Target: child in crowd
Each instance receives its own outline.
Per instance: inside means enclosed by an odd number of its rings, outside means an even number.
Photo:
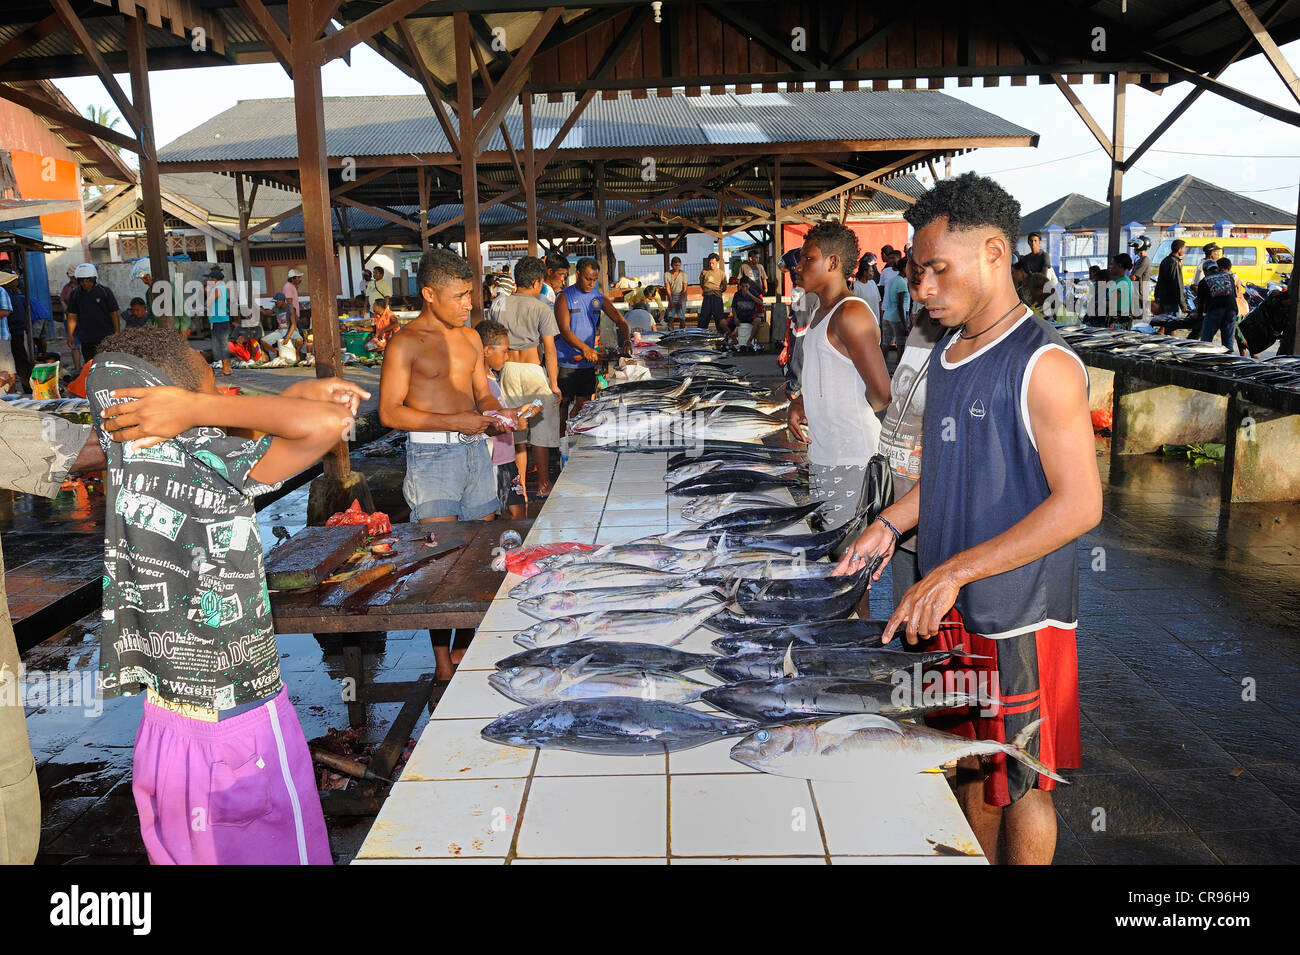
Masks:
[[[507,513],[511,519],[520,519],[526,516],[526,501],[514,450],[514,440],[508,432],[492,436],[492,462],[495,468],[497,492],[501,513]],[[501,401],[502,397],[498,375],[506,363],[509,351],[509,334],[504,325],[492,320],[484,320],[475,329],[482,343],[484,360],[488,374],[488,383],[494,397]]]
[[[400,327],[396,317],[389,307],[386,298],[381,297],[376,299],[372,307],[370,315],[373,325],[373,338],[374,350],[381,352],[385,350],[390,339],[398,331]]]
[[[132,786],[149,860],[155,864],[330,864],[331,855],[307,745],[280,673],[253,498],[318,461],[352,423],[363,390],[338,378],[297,381],[278,396],[235,397],[218,394],[212,370],[177,332],[161,328],[134,328],[106,338],[88,376],[88,395],[108,464],[100,683],[105,696],[146,694],[134,750]]]
[[[140,297],[131,298],[128,311],[124,323],[126,327],[143,327],[149,323],[148,307],[144,299]]]

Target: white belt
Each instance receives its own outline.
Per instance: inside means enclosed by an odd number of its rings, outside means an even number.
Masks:
[[[444,444],[471,443],[485,438],[486,434],[464,435],[460,432],[450,431],[410,431],[409,436],[410,443],[427,444]]]

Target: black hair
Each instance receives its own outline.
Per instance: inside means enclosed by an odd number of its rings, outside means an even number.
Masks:
[[[385,298],[381,296],[376,298],[374,304],[378,305],[382,304],[386,306],[389,301]]]
[[[567,272],[569,267],[569,263],[567,257],[560,253],[556,252],[551,252],[546,254],[544,261],[547,272],[562,268]]]
[[[1210,256],[1211,250],[1219,248],[1218,243],[1210,242],[1203,246],[1203,252],[1206,256]]]
[[[535,283],[544,280],[547,269],[546,265],[540,258],[533,256],[524,256],[514,265],[514,279],[518,289],[530,287]]]
[[[933,221],[946,216],[949,229],[968,229],[984,226],[994,226],[1006,237],[1010,246],[1014,248],[1019,230],[1021,204],[999,184],[992,179],[968,172],[953,178],[941,180],[904,212],[904,218],[918,232]]]
[[[200,391],[202,383],[194,363],[195,350],[191,349],[179,331],[158,327],[141,326],[124,328],[103,340],[100,346],[100,353],[117,352],[142,359],[152,364],[169,377],[176,386],[192,391]]]
[[[850,280],[859,258],[859,245],[855,233],[840,222],[830,220],[819,223],[808,232],[804,240],[805,245],[811,243],[816,245],[823,255],[835,254],[839,256],[843,273],[846,280]]]
[[[417,271],[417,284],[419,288],[444,286],[455,280],[472,281],[474,277],[473,272],[466,260],[449,249],[441,248],[428,251],[421,256]]]
[[[578,259],[576,267],[577,273],[580,274],[589,268],[595,269],[599,272],[599,265],[595,258],[587,256]]]
[[[1218,260],[1217,264],[1221,270],[1226,269],[1231,269],[1232,265],[1232,261],[1227,257],[1223,257]]]
[[[1118,253],[1113,257],[1112,261],[1121,266],[1126,271],[1130,270],[1133,264],[1130,256],[1126,253]]]
[[[1036,231],[1032,231],[1027,234],[1027,239],[1039,238],[1041,242],[1042,237],[1040,233]]]
[[[385,271],[382,265],[376,265],[373,269],[374,272],[383,272]]]
[[[1019,270],[1028,273],[1028,268],[1024,263],[1022,258],[1017,258],[1012,264],[1012,270],[1015,271]]]
[[[708,255],[705,260],[707,262],[716,259],[720,262],[720,256],[715,252]]]
[[[670,261],[670,266],[673,264],[681,264],[681,258],[677,256],[673,256]]]
[[[487,319],[478,324],[475,329],[485,347],[509,343],[509,334],[505,326],[495,320]]]
[[[139,297],[133,297],[129,303],[129,307],[133,307],[137,304],[147,308],[147,304],[143,298]]]
[[[1170,250],[1171,254],[1175,253],[1182,249],[1186,246],[1186,242],[1181,239],[1175,239],[1171,244],[1171,248]]]

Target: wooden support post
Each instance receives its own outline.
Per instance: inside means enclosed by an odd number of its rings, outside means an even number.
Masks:
[[[420,236],[422,253],[429,250],[429,191],[425,166],[420,166],[417,170],[419,200],[420,230]]]
[[[1300,324],[1300,285],[1294,277],[1290,286],[1290,304],[1286,323],[1279,346],[1279,354],[1296,354],[1297,329]],[[1300,229],[1300,204],[1297,206],[1297,229]]]
[[[476,127],[474,116],[470,27],[468,12],[459,11],[453,14],[457,77],[457,107],[462,199],[464,211],[465,256],[473,273],[472,288],[471,324],[476,325],[484,318],[484,305],[482,295],[483,271],[478,197]]]
[[[1127,75],[1121,71],[1115,75],[1114,104],[1111,145],[1111,173],[1108,193],[1109,205],[1108,230],[1108,256],[1114,256],[1121,251],[1121,213],[1124,164],[1123,160],[1126,90]]]
[[[725,272],[725,263],[723,259],[724,225],[724,207],[723,202],[720,198],[717,202],[717,252],[720,262],[723,267]]]
[[[135,131],[140,144],[140,151],[138,155],[142,204],[145,222],[150,263],[150,274],[156,282],[170,282],[165,242],[165,227],[152,117],[151,100],[148,76],[147,46],[144,32],[143,11],[138,11],[139,15],[125,17],[127,47],[132,89],[132,104],[141,124]],[[152,314],[157,315],[165,327],[172,327],[171,308],[151,308]]]
[[[304,240],[306,247],[306,277],[311,303],[311,329],[314,337],[315,369],[318,378],[337,377],[341,372],[340,334],[336,314],[336,300],[339,281],[333,254],[334,242],[330,219],[330,191],[328,179],[320,62],[315,53],[313,39],[299,28],[291,35],[290,50],[293,75],[299,182],[302,198]],[[348,443],[341,439],[324,460],[325,478],[339,481],[350,476]],[[289,0],[289,20],[290,24],[306,24],[312,20],[312,0]],[[369,495],[367,491],[361,505],[367,506]]]
[[[661,284],[666,285],[671,266],[671,251],[673,243],[671,228],[665,226],[664,235],[664,239],[662,247],[663,253],[663,279]]]
[[[526,92],[521,96],[524,140],[525,203],[527,240],[530,256],[538,256],[538,230],[536,200],[535,148],[532,118],[532,94]]]
[[[251,205],[245,191],[243,174],[236,174],[235,178],[238,220],[240,233],[239,240],[240,259],[243,267],[237,277],[240,284],[240,303],[254,309],[256,296],[252,292],[251,264],[249,240],[247,233],[251,212]],[[247,301],[244,300],[247,292]]]
[[[595,186],[595,210],[598,223],[597,237],[598,239],[597,256],[602,290],[607,297],[610,280],[610,259],[608,253],[607,233],[605,223],[605,171],[603,162],[597,160],[594,164]]]
[[[785,285],[783,275],[779,268],[783,250],[782,198],[781,185],[781,161],[778,156],[774,161],[772,173],[774,222],[773,229],[773,257],[772,261],[773,277],[776,281],[777,287],[775,293],[778,299],[785,295]]]
[[[341,253],[346,271],[348,287],[347,299],[350,306],[357,293],[350,253],[351,245],[351,234],[349,218],[349,207],[340,205],[337,210],[340,222],[343,240]]]

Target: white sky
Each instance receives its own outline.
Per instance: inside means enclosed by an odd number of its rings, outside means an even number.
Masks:
[[[1124,178],[1124,194],[1129,197],[1165,181],[1188,173],[1294,213],[1300,180],[1300,129],[1263,116],[1206,92]],[[982,149],[953,161],[954,174],[970,170],[994,176],[1018,198],[1027,213],[1071,191],[1105,201],[1109,163],[1095,140],[1055,86],[979,87],[960,88],[950,79],[945,92],[1041,134],[1038,148]],[[292,83],[278,64],[155,72],[151,77],[157,143],[162,146],[243,99],[292,96]],[[351,67],[336,59],[322,70],[325,96],[421,93],[419,86],[368,48],[353,48]],[[1125,140],[1131,151],[1193,87],[1183,82],[1158,95],[1129,86]],[[1267,100],[1300,110],[1262,54],[1230,66],[1221,81]],[[1088,83],[1073,88],[1109,137],[1113,87]],[[112,106],[97,77],[56,81],[80,111],[88,105]],[[1300,69],[1300,41],[1282,47],[1290,62]],[[129,90],[127,76],[118,79]]]

